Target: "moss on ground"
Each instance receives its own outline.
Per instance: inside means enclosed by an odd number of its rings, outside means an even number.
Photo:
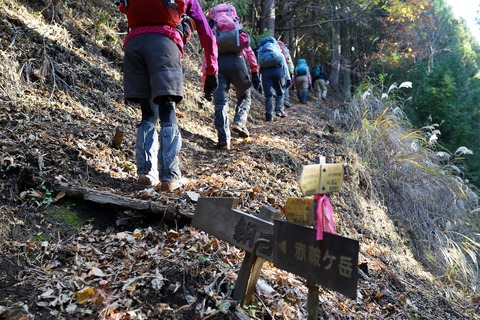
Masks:
[[[84,219],[80,217],[78,210],[74,207],[77,205],[73,202],[67,201],[60,206],[51,206],[45,211],[45,215],[54,221],[65,225],[64,229],[73,229],[78,230],[82,227],[87,223]]]

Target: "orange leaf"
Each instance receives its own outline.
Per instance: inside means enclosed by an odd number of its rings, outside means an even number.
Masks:
[[[172,230],[170,230],[167,232],[167,236],[170,238],[178,238],[180,235],[180,233],[176,231]]]
[[[63,191],[58,192],[53,202],[55,203],[66,195],[66,191],[65,190],[61,190]]]
[[[375,296],[378,300],[379,299],[385,295],[382,293],[376,293]]]
[[[79,304],[82,304],[88,301],[94,294],[94,288],[92,287],[87,287],[85,288],[80,290],[74,293],[76,297]]]

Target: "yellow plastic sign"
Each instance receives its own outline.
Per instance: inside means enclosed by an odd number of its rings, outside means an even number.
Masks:
[[[343,166],[342,164],[317,164],[315,165],[307,165],[303,167],[300,182],[300,187],[304,196],[309,196],[317,194],[323,194],[331,192],[338,192],[342,186],[344,173]]]
[[[308,226],[312,226],[313,222],[312,223],[312,218],[314,202],[314,198],[287,198],[284,208],[286,218],[288,222]]]

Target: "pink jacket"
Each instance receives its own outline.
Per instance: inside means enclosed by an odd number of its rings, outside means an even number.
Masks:
[[[254,52],[251,47],[250,47],[243,49],[241,53],[245,60],[248,64],[250,68],[250,72],[253,74],[254,73],[258,73],[259,71],[259,66]]]
[[[185,0],[186,13],[195,21],[198,35],[199,35],[201,45],[204,49],[205,75],[218,75],[217,48],[216,38],[211,30],[200,5],[197,0]],[[132,38],[138,35],[146,33],[158,33],[166,36],[172,40],[177,46],[181,52],[182,56],[184,54],[182,37],[178,31],[173,27],[166,25],[146,25],[144,26],[137,26],[131,29],[124,40],[124,45]],[[123,1],[118,8],[122,13],[126,14],[128,9],[124,6]]]

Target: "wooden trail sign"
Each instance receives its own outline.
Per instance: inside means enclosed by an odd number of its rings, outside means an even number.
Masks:
[[[273,261],[273,223],[258,218],[235,209],[238,204],[238,199],[234,198],[199,198],[197,204],[192,223],[193,226],[235,246],[249,253],[253,252],[255,241],[261,238],[270,241],[267,244],[263,243],[258,246],[257,250],[254,254],[269,261]]]
[[[278,220],[274,220],[274,251],[273,262],[276,267],[300,276],[306,279],[308,283],[323,285],[328,288],[339,292],[355,300],[357,295],[358,271],[358,262],[359,242],[355,240],[347,238],[334,234],[324,232],[324,238],[321,242],[316,240],[316,230],[311,228]]]
[[[317,194],[325,194],[331,192],[338,192],[342,185],[344,172],[342,164],[325,164],[308,165],[304,166],[301,174],[300,187],[304,196],[309,196]]]

